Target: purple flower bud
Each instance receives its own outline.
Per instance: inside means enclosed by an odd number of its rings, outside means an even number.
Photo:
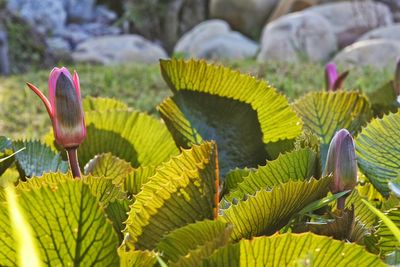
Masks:
[[[55,139],[59,145],[65,148],[72,148],[77,147],[82,143],[86,136],[86,129],[84,119],[84,115],[80,92],[79,77],[75,71],[73,78],[66,68],[62,67],[63,68],[54,68],[50,74],[48,83],[49,91],[49,97],[50,101],[46,98],[40,90],[30,83],[27,84],[41,99],[45,105],[52,122]]]
[[[341,129],[336,133],[331,142],[329,148],[327,158],[326,167],[325,165],[324,175],[333,174],[333,181],[330,188],[331,192],[335,194],[335,193],[342,192],[348,190],[352,190],[356,186],[357,180],[357,164],[355,152],[355,147],[353,139],[350,133],[345,129]]]
[[[336,91],[342,88],[343,86],[344,81],[347,77],[350,71],[346,71],[338,75],[336,67],[337,66],[333,63],[328,63],[325,67],[325,76],[326,90],[329,91]]]

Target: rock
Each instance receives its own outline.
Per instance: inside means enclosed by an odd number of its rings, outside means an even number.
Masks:
[[[347,68],[361,67],[370,66],[380,69],[390,66],[395,66],[398,59],[400,55],[400,41],[377,39],[375,40],[365,40],[357,42],[347,47],[335,56],[333,60],[335,63]]]
[[[29,22],[37,30],[42,33],[48,32],[52,32],[60,29],[64,27],[67,19],[67,14],[64,8],[62,1],[48,0],[9,0],[7,7],[9,10],[20,16]]]
[[[107,7],[103,5],[98,5],[100,6],[96,6],[94,14],[94,21],[105,24],[109,24],[117,20],[117,14],[109,9]]]
[[[74,29],[74,26],[70,27],[70,25],[68,25],[68,27],[56,33],[55,36],[60,37],[69,42],[70,45],[73,50],[78,44],[83,42],[91,37],[91,36],[79,27]]]
[[[94,15],[94,10],[96,1],[94,0],[63,0],[65,8],[67,12],[68,18],[68,22],[79,23],[87,22],[91,21]]]
[[[361,36],[358,40],[359,41],[363,40],[378,39],[390,39],[400,41],[400,23],[396,24],[394,24],[389,26],[383,27],[378,28],[368,32]]]
[[[72,53],[72,57],[75,62],[86,62],[97,63],[107,65],[135,62],[152,63],[156,63],[161,58],[166,58],[167,56],[166,52],[160,47],[138,35],[122,35],[118,36],[107,36],[92,38],[78,45],[76,51]]]
[[[249,0],[245,1],[241,0],[210,0],[210,18],[216,18],[221,19],[227,21],[231,25],[233,29],[237,30],[247,35],[254,37],[258,36],[267,19],[272,11],[274,7],[278,2],[277,0]]]
[[[231,31],[229,26],[225,21],[219,20],[210,20],[201,23],[185,34],[177,43],[174,50],[175,53],[182,53],[187,57],[191,57],[211,59],[242,59],[252,57],[255,55],[258,49],[258,44],[239,33]]]
[[[322,16],[328,20],[332,26],[333,30],[337,37],[339,47],[343,47],[352,43],[360,37],[364,33],[376,28],[389,25],[393,23],[393,17],[388,7],[381,3],[369,1],[354,1],[350,2],[345,2],[329,3],[312,7],[306,10],[309,12],[313,12]]]
[[[8,42],[7,33],[4,31],[0,31],[0,75],[8,75],[10,72],[9,60],[8,55]]]
[[[126,2],[126,11],[125,16],[128,20],[126,24],[130,24],[130,32],[139,34],[150,40],[156,41],[160,41],[167,50],[168,51],[172,51],[175,44],[180,36],[198,24],[206,19],[208,12],[208,0],[152,0],[131,0]]]
[[[378,0],[378,1],[383,3],[387,5],[390,9],[393,15],[393,17],[396,22],[400,22],[400,0]]]
[[[275,61],[298,62],[304,57],[312,61],[325,61],[329,59],[332,53],[336,52],[337,48],[336,39],[335,35],[328,21],[322,17],[314,13],[308,12],[297,12],[283,16],[276,20],[266,25],[263,31],[261,42],[261,50],[257,58],[258,62]]]
[[[50,37],[52,38],[47,38],[46,41],[47,46],[50,51],[60,53],[58,52],[64,53],[68,53],[71,49],[69,42],[64,39],[60,37]]]
[[[115,35],[121,33],[121,31],[118,27],[112,26],[108,26],[103,24],[103,23],[94,22],[92,23],[87,23],[82,25],[81,28],[83,31],[92,36]]]

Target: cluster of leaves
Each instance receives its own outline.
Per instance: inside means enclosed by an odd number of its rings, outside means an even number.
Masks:
[[[44,143],[37,141],[14,141],[0,137],[0,181],[5,185],[13,181],[22,213],[33,231],[33,242],[38,249],[38,257],[46,265],[151,266],[156,264],[172,266],[311,266],[385,266],[384,261],[397,263],[397,239],[362,200],[367,200],[382,211],[387,211],[393,222],[400,226],[399,200],[391,193],[389,184],[396,186],[400,165],[400,114],[390,97],[379,102],[379,112],[375,112],[376,99],[355,91],[311,92],[290,105],[286,98],[265,82],[229,69],[199,61],[161,60],[161,72],[173,95],[165,99],[158,107],[162,120],[130,109],[126,104],[112,99],[88,98],[83,101],[87,125],[87,137],[78,152],[84,176],[81,180],[72,179],[64,154],[56,149],[51,132],[44,139]],[[347,199],[345,211],[334,210],[334,201],[347,192],[331,195],[328,190],[333,177],[322,175],[328,146],[335,132],[345,127],[355,136],[361,181]],[[13,203],[5,190],[0,189],[0,265],[16,265],[22,251],[14,244],[20,242],[14,233],[13,214],[8,207]]]

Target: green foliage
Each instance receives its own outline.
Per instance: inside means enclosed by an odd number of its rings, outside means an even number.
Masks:
[[[371,121],[362,131],[356,139],[356,150],[360,169],[366,176],[369,180],[384,196],[388,196],[390,191],[388,187],[388,181],[398,178],[400,167],[400,139],[397,137],[400,136],[400,112],[398,111],[397,113],[384,116],[382,119],[378,118]]]
[[[295,181],[299,180],[302,181],[316,176],[316,165],[317,165],[315,153],[309,149],[302,149],[280,155],[276,160],[270,162],[265,166],[260,167],[245,177],[242,182],[238,183],[237,187],[224,197],[227,201],[231,202],[234,198],[238,200],[242,199],[246,195],[252,195],[262,189],[271,189],[275,186],[291,181]]]
[[[373,120],[361,130],[371,116],[371,100],[375,115],[381,110],[369,94],[367,98],[359,92],[311,93],[292,103],[265,82],[220,66],[210,65],[202,61],[161,61],[162,74],[173,94],[159,106],[162,120],[132,109],[125,103],[115,99],[87,97],[83,103],[88,134],[85,143],[78,150],[83,176],[75,180],[68,171],[65,155],[55,153],[52,134],[46,137],[47,146],[38,141],[16,141],[0,136],[0,166],[2,187],[9,181],[16,183],[15,201],[11,201],[0,186],[0,266],[18,266],[21,238],[14,223],[15,213],[9,213],[8,206],[19,202],[27,228],[33,228],[33,243],[37,244],[41,262],[45,265],[104,266],[377,266],[398,262],[398,242],[378,217],[382,211],[397,225],[400,200],[392,192],[397,193],[398,161],[399,112]],[[356,136],[357,152],[360,168],[359,183],[354,190],[333,195],[328,193],[332,177],[322,177],[321,159],[334,133],[341,128],[347,128]],[[118,95],[121,86],[132,91],[132,67],[95,67],[100,73],[92,72],[90,67],[83,67],[82,82],[90,88],[83,94],[90,95],[100,87],[106,95]],[[346,196],[346,210],[334,209],[336,198]],[[123,96],[129,105],[136,102],[128,94]],[[151,95],[148,83],[139,90]],[[10,105],[6,108],[18,113],[19,107]],[[152,98],[150,111],[160,99]],[[24,98],[19,92],[16,102]]]
[[[60,171],[65,173],[68,168],[68,163],[62,160],[60,153],[56,153],[49,147],[40,143],[39,141],[17,141],[13,143],[13,147],[14,151],[22,150],[15,155],[16,164],[21,177],[23,178],[27,177],[27,178],[35,176],[41,176],[43,173]]]
[[[135,201],[130,210],[126,225],[125,233],[130,236],[126,239],[127,245],[133,248],[148,249],[154,249],[162,236],[177,228],[205,219],[212,219],[217,216],[218,179],[216,145],[209,142],[198,146],[194,146],[189,150],[184,150],[180,156],[172,158],[169,162],[165,163],[157,169],[156,174],[149,179],[143,186],[141,191],[136,196]]]
[[[225,210],[222,210],[222,221],[230,222],[235,226],[231,236],[233,240],[239,240],[242,238],[250,238],[256,236],[272,234],[287,224],[293,216],[301,210],[305,206],[318,199],[322,198],[327,194],[329,185],[332,178],[328,176],[319,180],[301,181],[290,181],[281,185],[275,186],[271,191],[263,190],[258,191],[254,196],[250,196],[245,200],[239,201],[237,205],[232,205]]]
[[[371,116],[370,105],[367,99],[359,93],[355,92],[313,92],[296,101],[293,106],[299,115],[303,120],[305,127],[310,130],[318,136],[319,136],[321,144],[321,153],[322,167],[324,167],[329,146],[331,140],[337,131],[343,128],[347,129],[353,135],[360,131],[362,126],[368,121]]]
[[[161,70],[164,78],[175,95],[165,100],[159,107],[161,115],[172,134],[177,145],[187,148],[194,144],[198,144],[205,140],[215,140],[219,146],[220,167],[222,176],[237,167],[255,167],[265,163],[266,159],[274,159],[282,152],[291,147],[294,140],[301,132],[301,122],[289,106],[285,97],[277,93],[275,89],[264,82],[220,66],[211,65],[201,61],[193,61],[172,60],[168,61],[161,61]]]
[[[360,246],[337,241],[330,238],[309,233],[305,234],[293,234],[275,235],[271,237],[261,237],[250,240],[242,240],[236,244],[229,245],[216,251],[205,263],[205,266],[283,266],[330,266],[334,267],[343,266],[386,266],[377,256],[367,252]]]
[[[110,152],[114,155],[129,162],[134,167],[150,165],[157,165],[164,161],[168,160],[171,155],[177,155],[178,151],[166,127],[161,121],[146,114],[132,111],[110,110],[112,111],[98,111],[86,112],[87,136],[85,140],[78,150],[78,154],[82,166],[98,154]]]

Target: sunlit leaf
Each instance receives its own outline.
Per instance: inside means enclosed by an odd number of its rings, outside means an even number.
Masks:
[[[120,267],[132,267],[153,266],[157,261],[156,253],[153,251],[130,251],[126,252],[119,249],[118,252],[120,259]]]
[[[329,190],[329,185],[331,181],[331,177],[327,176],[319,180],[312,179],[309,181],[290,181],[281,185],[275,186],[271,191],[263,190],[258,191],[254,196],[249,196],[247,200],[239,201],[238,205],[232,205],[227,209],[222,211],[221,220],[232,223],[235,226],[232,234],[232,240],[238,240],[242,238],[249,238],[255,236],[272,234],[288,223],[292,216],[301,211],[303,207],[318,199],[323,198]]]
[[[233,227],[220,221],[214,221],[206,220],[188,225],[178,229],[165,236],[160,242],[157,247],[165,259],[169,261],[169,266],[201,266],[201,260],[209,256],[218,248],[227,244]]]
[[[127,104],[121,101],[111,98],[90,97],[85,97],[82,102],[83,107],[85,111],[96,111],[117,110],[128,110],[128,108]]]
[[[361,128],[371,116],[370,105],[365,96],[357,92],[338,91],[336,92],[311,92],[295,102],[293,106],[299,115],[303,120],[305,128],[310,130],[319,136],[321,144],[321,158],[324,167],[326,157],[330,142],[336,132],[341,129],[345,128],[354,134],[361,130]]]
[[[309,149],[301,149],[301,150],[289,152],[290,153],[281,154],[276,160],[268,162],[266,166],[259,167],[256,171],[252,172],[239,183],[235,189],[227,195],[225,197],[226,200],[230,202],[235,198],[240,201],[246,194],[251,195],[262,189],[270,189],[275,186],[282,184],[290,180],[295,181],[299,180],[302,181],[310,178],[315,175],[317,167],[316,154]]]
[[[388,185],[388,182],[398,177],[400,168],[400,112],[384,116],[381,120],[378,118],[371,121],[362,131],[356,139],[356,148],[358,164],[361,170],[369,180],[384,196],[388,196],[390,192]]]
[[[131,208],[126,225],[125,232],[128,236],[125,243],[130,247],[138,249],[154,249],[164,235],[175,229],[197,221],[214,218],[217,212],[218,190],[218,178],[216,144],[208,142],[199,146],[195,145],[192,149],[183,151],[179,156],[175,157],[157,169],[156,174],[149,179],[143,186],[141,191],[135,197],[135,201]]]
[[[276,235],[269,237],[258,237],[251,240],[241,240],[238,244],[229,245],[216,251],[210,258],[206,260],[204,266],[228,266],[232,267],[241,266],[269,266],[273,267],[288,266],[318,266],[335,267],[358,266],[362,267],[373,266],[386,266],[378,256],[365,251],[363,247],[358,245],[335,240],[331,238],[310,233],[302,234],[290,234]]]
[[[254,167],[265,164],[266,159],[275,159],[279,153],[293,146],[293,141],[301,132],[301,122],[288,104],[287,99],[264,81],[258,80],[253,77],[219,66],[208,64],[204,61],[161,60],[161,73],[174,94],[173,98],[168,98],[159,106],[159,110],[178,146],[187,148],[194,144],[198,144],[205,140],[216,140],[219,148],[220,165],[222,177],[230,170],[235,168]]]

